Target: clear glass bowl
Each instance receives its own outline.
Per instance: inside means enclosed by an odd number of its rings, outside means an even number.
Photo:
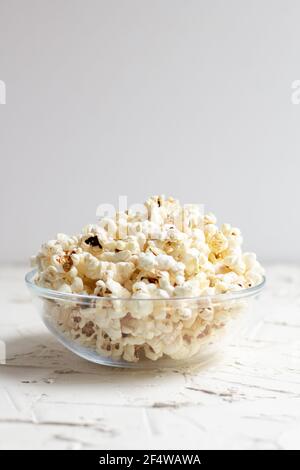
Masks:
[[[103,297],[64,293],[40,287],[35,284],[36,269],[26,275],[25,280],[46,326],[64,346],[79,356],[96,363],[110,366],[136,368],[171,368],[190,365],[201,365],[208,362],[218,353],[223,353],[227,343],[242,334],[255,300],[265,284],[265,279],[257,286],[230,293],[192,298],[148,299],[131,299]]]

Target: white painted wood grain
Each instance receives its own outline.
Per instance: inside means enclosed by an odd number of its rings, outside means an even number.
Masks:
[[[300,449],[300,267],[284,265],[269,267],[267,289],[257,305],[257,313],[261,319],[238,344],[232,344],[222,359],[206,368],[198,369],[161,371],[157,370],[143,371],[113,369],[88,363],[63,348],[43,326],[32,304],[23,282],[24,268],[0,267],[0,340],[4,341],[7,349],[7,363],[0,366],[0,448],[51,449],[107,449],[124,448],[159,449],[163,448],[188,449]]]

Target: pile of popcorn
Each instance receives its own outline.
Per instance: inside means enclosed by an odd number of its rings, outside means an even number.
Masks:
[[[241,307],[241,302],[234,301],[222,302],[211,296],[238,291],[262,283],[264,272],[254,253],[242,252],[242,239],[240,230],[224,223],[219,229],[215,216],[211,213],[203,215],[197,205],[182,205],[172,197],[154,196],[145,201],[142,211],[117,213],[111,217],[104,217],[95,225],[87,225],[80,234],[72,237],[62,234],[43,245],[32,263],[37,267],[36,285],[64,293],[85,294],[84,300],[47,300],[45,308],[47,317],[64,335],[82,345],[93,348],[102,355],[127,361],[137,361],[144,357],[154,360],[167,355],[174,359],[185,359],[195,354]]]

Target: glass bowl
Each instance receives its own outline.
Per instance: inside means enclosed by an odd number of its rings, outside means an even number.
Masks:
[[[111,366],[135,368],[171,368],[190,365],[201,365],[208,362],[219,353],[223,353],[227,343],[239,337],[248,320],[255,300],[265,284],[265,277],[259,285],[226,294],[188,298],[150,299],[128,299],[64,293],[35,285],[35,278],[37,271],[33,270],[26,275],[25,280],[46,326],[64,346],[79,356],[95,363]]]

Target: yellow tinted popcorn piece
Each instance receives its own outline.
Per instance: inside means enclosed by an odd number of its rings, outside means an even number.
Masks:
[[[228,248],[228,240],[224,234],[220,231],[218,231],[210,238],[209,245],[209,246],[212,252],[217,255],[223,252],[224,251]]]
[[[207,213],[204,217],[204,224],[207,225],[209,224],[216,225],[217,221],[216,216],[212,213],[211,212]]]
[[[228,320],[241,306],[228,304],[228,308],[211,305],[208,298],[202,301],[202,297],[233,292],[259,284],[262,280],[264,272],[254,253],[242,252],[242,238],[240,230],[227,223],[217,227],[217,220],[213,213],[202,214],[198,206],[191,204],[182,207],[177,199],[160,196],[151,196],[139,212],[117,213],[112,217],[102,218],[98,223],[85,226],[80,234],[69,236],[60,232],[56,238],[43,244],[38,254],[32,259],[32,263],[37,269],[36,283],[40,286],[56,290],[64,294],[84,294],[94,299],[84,307],[53,302],[46,305],[62,332],[81,344],[95,348],[99,353],[111,358],[119,358],[135,362],[142,356],[154,361],[165,355],[177,359],[187,358],[196,353]],[[198,299],[195,305],[187,305],[184,299]],[[172,299],[176,299],[176,306],[172,305]]]

